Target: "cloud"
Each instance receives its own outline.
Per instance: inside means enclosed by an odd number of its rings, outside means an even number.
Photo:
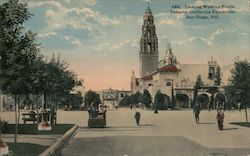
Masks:
[[[113,51],[121,49],[125,47],[126,46],[134,48],[134,47],[138,48],[139,46],[138,40],[134,39],[135,40],[126,40],[119,43],[114,43],[112,44],[108,42],[106,42],[102,44],[95,48],[95,50],[100,51],[104,49],[107,49]]]
[[[172,44],[180,45],[193,43],[193,42],[197,41],[201,41],[205,43],[210,46],[212,45],[212,42],[202,37],[194,36],[195,37],[191,37],[186,40],[178,41],[173,41]]]
[[[74,48],[86,46],[95,51],[100,51],[104,49],[107,51],[114,51],[133,47],[138,49],[139,45],[138,40],[135,40],[141,32],[137,33],[137,29],[140,29],[140,25],[142,24],[142,16],[131,15],[129,14],[121,15],[117,15],[110,17],[108,15],[101,13],[101,11],[95,9],[87,6],[81,6],[71,5],[69,6],[61,1],[42,1],[44,2],[32,3],[29,7],[37,7],[34,9],[39,9],[39,7],[44,6],[45,9],[44,16],[46,24],[44,28],[39,31],[39,36],[44,38],[53,36],[50,32],[58,33],[54,39],[60,38],[60,43],[65,42],[65,44],[72,48],[71,44],[72,45],[76,45]],[[42,40],[48,42],[50,41]]]
[[[247,37],[247,34],[245,33],[240,32],[236,30],[232,30],[220,28],[218,28],[218,29],[214,31],[214,32],[210,34],[210,36],[206,38],[202,37],[196,36],[191,37],[185,40],[177,41],[173,41],[172,44],[180,45],[194,43],[194,42],[199,40],[200,41],[204,42],[206,45],[211,46],[212,46],[215,40],[220,36],[229,34],[233,34],[235,37],[236,38],[238,36],[242,36]],[[234,39],[232,38],[231,38],[229,39]]]
[[[151,0],[142,0],[145,2],[151,3]]]
[[[97,2],[97,0],[86,0],[82,1],[68,0],[61,0],[60,2],[55,0],[39,0],[35,1],[31,1],[28,3],[28,7],[31,8],[36,7],[40,7],[46,5],[58,5],[58,7],[61,3],[70,4],[74,3],[78,4],[91,6],[96,4]]]
[[[48,10],[45,15],[47,17],[53,17],[55,14],[56,13],[52,10]]]
[[[106,42],[101,44],[95,48],[94,49],[98,51],[105,49],[110,45],[108,42]]]
[[[78,46],[82,45],[81,44],[81,41],[78,39],[71,36],[69,36],[65,35],[64,38],[64,39],[68,41],[72,44]]]
[[[176,24],[178,20],[176,19],[170,18],[170,15],[164,12],[160,12],[162,13],[159,13],[155,15],[156,21],[158,23],[161,25],[175,25]]]
[[[45,32],[43,33],[39,33],[37,36],[40,38],[45,38],[57,35],[55,32]]]
[[[74,39],[70,42],[73,44],[79,46],[81,45],[81,43],[79,39]]]
[[[213,42],[217,36],[218,36],[226,32],[224,29],[219,28],[219,30],[218,28],[215,32],[211,33],[211,35],[207,38],[202,37],[198,36],[194,36],[189,38],[185,40],[179,41],[173,41],[172,44],[180,45],[194,43],[192,42],[198,41],[198,40],[203,42],[209,46],[212,46]]]
[[[138,40],[134,39],[136,40],[132,40],[130,43],[130,47],[132,47],[139,48],[139,44]]]
[[[217,37],[215,36],[218,36],[226,32],[225,29],[220,28],[218,29],[210,35],[209,40],[212,41]],[[227,30],[227,32],[228,32],[228,31]]]
[[[94,0],[88,0],[89,4],[84,0],[37,0],[28,3],[31,11],[35,16],[30,20],[33,26],[42,25],[39,29],[38,36],[45,50],[43,52],[47,54],[51,53],[50,48],[61,52],[64,59],[68,60],[72,68],[79,74],[83,71],[87,74],[83,76],[86,80],[92,80],[94,75],[104,74],[98,77],[108,76],[110,68],[123,67],[124,69],[115,71],[130,71],[134,69],[138,70],[138,52],[140,48],[141,29],[144,11],[147,7],[146,3],[139,0],[142,3],[119,2],[107,1],[101,2]],[[238,13],[248,11],[248,6],[243,3],[244,7],[241,7],[244,0],[239,0],[233,4],[236,8],[237,14],[231,16],[222,14],[220,20],[214,21],[189,21],[182,17],[175,14],[169,14],[171,7],[172,1],[157,1],[150,4],[155,17],[155,23],[159,45],[159,54],[164,56],[167,44],[166,41],[172,41],[174,51],[180,62],[193,62],[197,63],[206,62],[207,56],[213,54],[220,55],[223,60],[231,60],[232,56],[236,55],[235,51],[239,51],[239,55],[248,54],[246,40],[248,37],[247,15]],[[194,4],[195,0],[192,1],[180,2],[180,4]],[[219,3],[221,2],[206,1],[202,0],[203,3]],[[96,86],[102,88],[105,81],[102,82]],[[99,82],[94,82],[90,85],[95,85]],[[123,63],[130,67],[121,66]],[[226,0],[230,4],[232,0]],[[121,78],[121,76],[117,76],[117,80]],[[129,80],[123,82],[128,84]],[[110,81],[110,76],[106,79]],[[86,75],[90,75],[87,79]],[[92,65],[95,61],[95,66]],[[109,69],[104,72],[104,69]]]
[[[59,2],[55,1],[34,1],[36,2],[32,1],[28,3],[28,7],[30,8],[39,7],[46,5],[51,5],[60,7],[61,5]]]
[[[107,16],[86,6],[80,7],[68,7],[62,3],[61,3],[57,1],[40,1],[38,2],[31,2],[29,6],[30,7],[38,7],[46,5],[50,10],[46,11],[45,16],[47,20],[47,27],[42,31],[54,31],[59,29],[63,29],[67,26],[70,26],[76,29],[81,29],[89,31],[89,35],[99,35],[103,34],[101,27],[104,26],[117,25],[121,22],[118,19],[114,18],[110,18]],[[87,2],[97,2],[95,1],[90,1],[90,0]]]
[[[69,36],[65,36],[63,37],[67,40],[70,40],[70,37]]]
[[[172,19],[167,19],[169,18],[162,20],[161,20],[159,24],[162,25],[173,25],[177,22]]]
[[[39,33],[37,36],[42,39],[54,37],[54,39],[58,38],[63,39],[67,41],[69,41],[67,42],[73,45],[79,46],[82,45],[81,41],[79,39],[72,36],[70,36],[64,35],[64,36],[55,32],[46,32],[42,33]]]
[[[250,13],[250,9],[246,7],[241,7],[237,10],[236,11],[236,12],[243,13]],[[250,4],[250,1],[249,2]]]

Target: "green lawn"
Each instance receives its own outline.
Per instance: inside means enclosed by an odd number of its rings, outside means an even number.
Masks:
[[[18,144],[12,143],[7,143],[9,147],[9,149],[13,154],[13,156],[37,156],[43,152],[44,150],[48,148],[48,146],[44,146],[35,144],[27,143],[16,143]]]
[[[21,134],[27,134],[42,135],[59,134],[63,135],[64,134],[70,129],[75,125],[73,124],[60,124],[52,125],[52,130],[50,131],[38,131],[37,129],[37,125],[35,124],[19,124],[18,129],[18,133]],[[7,127],[8,128],[2,129],[2,133],[7,134],[14,134],[15,132],[15,124],[8,124]]]
[[[74,126],[74,124],[62,124],[52,125],[52,130],[50,131],[37,131],[37,125],[35,124],[20,124],[18,128],[18,130],[19,134],[23,134],[40,135],[47,135],[58,134],[62,135],[66,133],[66,132]],[[9,146],[9,150],[13,152],[14,156],[36,156],[40,154],[46,149],[49,147],[36,144],[26,143],[16,143],[18,144],[12,143],[7,143]],[[8,124],[7,128],[3,129],[2,132],[6,134],[14,134],[15,130],[15,124]]]

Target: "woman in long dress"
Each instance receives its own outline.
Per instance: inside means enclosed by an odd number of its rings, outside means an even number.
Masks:
[[[224,117],[224,111],[223,107],[219,107],[219,109],[217,111],[217,117],[216,117],[218,125],[219,130],[223,130],[223,124],[225,115]]]

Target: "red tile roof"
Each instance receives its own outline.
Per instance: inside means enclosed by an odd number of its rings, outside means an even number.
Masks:
[[[158,72],[176,72],[180,70],[175,66],[177,65],[167,65],[165,66],[158,69],[156,69],[158,70],[154,72],[149,75],[146,76],[141,79],[143,80],[153,80],[153,75],[157,73]]]
[[[153,76],[152,75],[148,75],[142,78],[144,80],[153,80]]]

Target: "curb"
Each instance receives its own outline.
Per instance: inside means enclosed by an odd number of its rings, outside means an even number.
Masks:
[[[42,153],[38,156],[52,156],[57,154],[68,142],[71,137],[75,133],[78,128],[78,125],[73,126],[70,130],[69,130],[57,141],[48,148]]]

